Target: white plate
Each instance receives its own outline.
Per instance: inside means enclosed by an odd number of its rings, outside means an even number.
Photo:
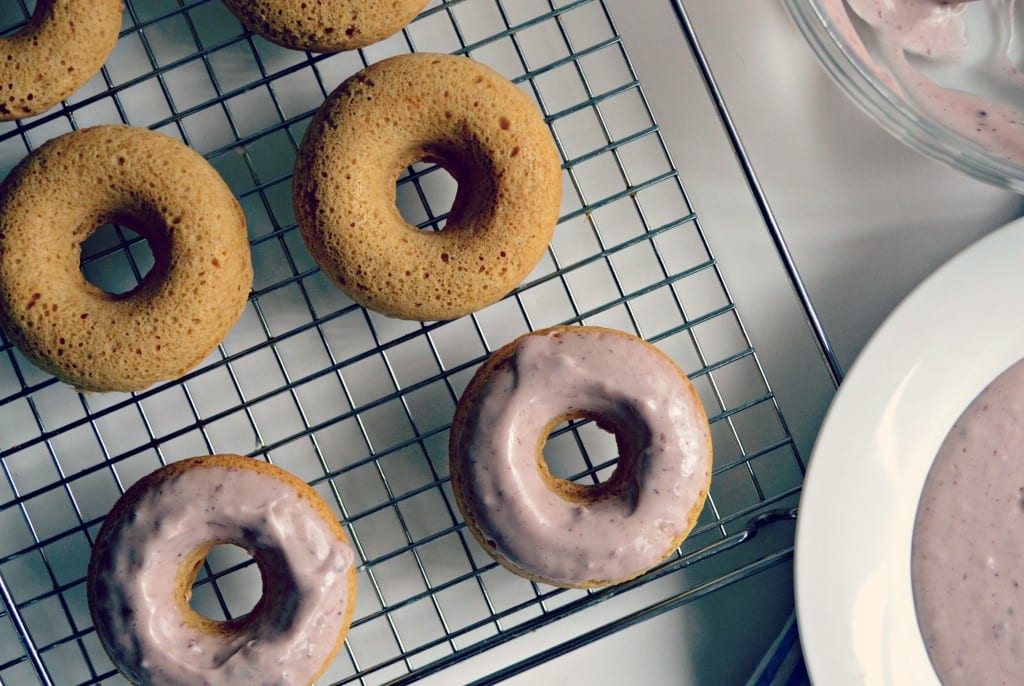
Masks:
[[[814,448],[801,499],[796,541],[795,570],[797,614],[806,663],[813,681],[820,684],[923,685],[938,683],[919,632],[912,600],[910,565],[912,530],[919,498],[932,459],[954,421],[985,386],[1024,354],[1024,318],[1021,313],[1024,290],[1024,219],[1019,219],[972,245],[933,274],[899,305],[864,348],[832,403]]]

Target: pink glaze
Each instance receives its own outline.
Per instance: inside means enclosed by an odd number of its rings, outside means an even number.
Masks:
[[[100,605],[93,609],[101,639],[120,669],[136,683],[168,685],[258,684],[287,686],[309,684],[331,654],[345,623],[349,597],[349,572],[354,560],[352,551],[323,520],[321,515],[288,484],[247,469],[204,466],[190,469],[160,483],[159,488],[142,498],[133,512],[123,519],[121,528],[109,536],[106,553],[101,556],[92,582]],[[265,579],[264,596],[254,609],[256,620],[228,630],[224,636],[210,636],[187,626],[173,590],[183,557],[210,541],[235,544],[247,550],[258,562]]]
[[[860,34],[841,0],[819,0],[839,33],[868,68],[888,86],[942,126],[973,142],[993,155],[1011,163],[1024,165],[1024,76],[1011,59],[1016,0],[960,0],[846,0],[849,7],[870,29],[864,36]],[[993,36],[972,36],[965,21],[965,9],[987,13]],[[992,44],[982,57],[968,55],[971,42]]]
[[[677,540],[689,532],[707,492],[712,464],[709,430],[702,406],[689,383],[670,359],[640,341],[600,329],[582,327],[521,337],[510,362],[498,367],[476,397],[475,410],[466,418],[456,439],[452,468],[463,477],[461,498],[470,518],[500,555],[531,575],[562,586],[617,582],[643,573],[670,553]],[[548,423],[567,414],[581,411],[601,418],[600,424],[617,434],[622,461],[638,460],[634,477],[620,493],[611,493],[587,506],[568,501],[547,486],[538,468],[538,451]]]
[[[967,1],[919,0],[847,0],[848,4],[859,17],[878,31],[884,41],[901,50],[930,57],[956,57],[961,55],[967,47],[965,27],[962,16]]]
[[[919,626],[934,668],[944,685],[1019,684],[1024,663],[1024,360],[1007,370],[976,398],[950,430],[933,463],[921,497],[914,532],[912,556],[912,581]]]

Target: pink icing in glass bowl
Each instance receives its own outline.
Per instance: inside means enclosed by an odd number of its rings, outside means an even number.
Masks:
[[[915,149],[983,181],[1024,193],[1024,49],[1019,37],[1024,28],[1024,0],[784,0],[789,13],[823,65],[840,87],[867,113],[898,139]]]

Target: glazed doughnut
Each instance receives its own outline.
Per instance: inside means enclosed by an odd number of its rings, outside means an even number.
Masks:
[[[43,112],[73,93],[98,72],[114,47],[121,27],[122,7],[120,0],[38,0],[29,22],[16,34],[0,39],[0,121],[14,120]]]
[[[293,194],[297,220],[309,250],[326,275],[359,304],[391,316],[420,320],[447,320],[464,315],[500,300],[532,270],[544,253],[558,218],[561,196],[560,158],[544,119],[528,97],[498,73],[465,57],[420,53],[389,58],[354,75],[335,90],[314,117],[302,141],[295,170]],[[405,222],[396,205],[395,183],[401,171],[417,160],[434,161],[446,169],[459,185],[445,228],[439,232],[418,230]]]
[[[172,138],[148,130],[119,126],[102,126],[61,135],[32,152],[0,185],[0,328],[37,365],[83,391],[140,390],[160,380],[176,378],[201,361],[218,344],[243,311],[253,276],[245,220],[239,204],[215,170],[198,154]],[[97,228],[112,221],[124,224],[148,240],[155,264],[135,290],[115,296],[87,282],[80,268],[81,243]]]
[[[712,465],[710,429],[701,402],[685,374],[662,352],[639,338],[617,331],[595,327],[556,327],[523,336],[495,352],[480,368],[459,400],[450,435],[450,471],[455,497],[466,522],[480,544],[501,564],[523,577],[557,586],[584,588],[621,582],[638,576],[670,555],[690,532],[702,508],[709,489]],[[620,457],[612,477],[591,487],[551,476],[541,452],[548,434],[559,422],[577,418],[594,419],[599,427],[615,435]]]
[[[224,0],[226,6],[247,28],[276,44],[293,49],[327,53],[360,48],[384,39],[400,30],[414,19],[426,4],[428,0],[333,0],[329,2],[290,0]]]
[[[118,669],[133,683],[189,686],[193,684],[310,684],[325,670],[342,644],[354,613],[356,576],[354,556],[340,524],[322,498],[304,482],[280,468],[258,460],[234,455],[197,457],[160,468],[131,486],[105,518],[92,551],[87,578],[87,600],[100,640]],[[200,565],[214,545],[239,545],[255,559],[263,584],[263,594],[249,614],[222,623],[200,615],[190,607],[191,588]]]

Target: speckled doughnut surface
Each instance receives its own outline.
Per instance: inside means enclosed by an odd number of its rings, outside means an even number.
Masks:
[[[294,206],[302,235],[315,260],[329,277],[356,302],[387,315],[414,320],[448,320],[473,312],[501,299],[536,266],[552,237],[561,203],[561,161],[543,116],[527,95],[495,71],[466,57],[421,53],[390,58],[361,71],[339,86],[314,116],[300,147],[293,183]],[[436,162],[447,170],[459,185],[445,228],[439,232],[419,230],[405,222],[396,205],[395,183],[402,170],[419,159]]]
[[[122,7],[120,0],[38,0],[31,19],[19,33],[0,39],[0,121],[14,120],[44,112],[74,92],[98,72],[116,43],[121,25]]]
[[[326,53],[357,49],[382,40],[397,32],[414,19],[428,0],[224,0],[226,6],[246,27],[270,41],[288,48]]]
[[[81,390],[130,391],[182,375],[213,350],[241,314],[252,285],[253,274],[244,216],[231,191],[210,164],[183,144],[162,134],[124,126],[102,126],[68,133],[46,143],[23,160],[0,185],[0,328],[35,364]],[[117,296],[88,283],[80,268],[81,243],[99,227],[111,221],[123,224],[148,240],[155,265],[135,289]]]

